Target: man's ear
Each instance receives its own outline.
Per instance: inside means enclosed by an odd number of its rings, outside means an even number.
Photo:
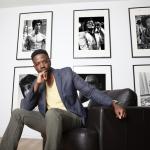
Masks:
[[[33,66],[36,71],[36,68],[34,64]]]
[[[51,59],[49,57],[48,60],[51,67]]]

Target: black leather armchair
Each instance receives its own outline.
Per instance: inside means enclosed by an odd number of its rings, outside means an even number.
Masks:
[[[123,122],[126,120],[120,120],[116,118],[112,108],[109,108],[103,107],[97,104],[92,101],[90,101],[88,108],[88,117],[87,121],[86,128],[84,128],[76,129],[70,132],[65,134],[63,140],[63,146],[62,150],[117,150],[118,145],[118,143],[113,141],[120,141],[120,136],[122,136],[123,128]],[[114,99],[118,100],[120,104],[126,107],[127,106],[136,106],[137,104],[137,98],[136,93],[129,89],[120,89],[118,90],[113,90],[105,91],[103,92],[107,94]],[[108,149],[103,149],[108,146],[110,146]],[[118,149],[118,150],[122,150],[123,149]],[[115,145],[114,148],[112,146]],[[112,144],[114,145],[109,145]]]
[[[114,115],[112,111],[112,109],[106,108],[92,108],[89,112],[89,116],[90,120],[88,120],[88,128],[96,130],[98,132],[99,136],[98,141],[99,139],[99,150],[144,150],[149,149],[150,129],[150,108],[146,107],[140,107],[132,106],[126,108],[128,114],[126,119],[122,120],[118,120]],[[93,117],[93,115],[99,118],[98,120]],[[95,122],[94,124],[91,122]]]
[[[150,108],[141,107],[137,107],[137,96],[135,92],[130,89],[121,89],[117,90],[103,91],[105,92],[114,99],[118,100],[120,104],[126,107],[127,113],[127,118],[122,120],[117,119],[113,111],[113,108],[104,107],[100,106],[95,103],[91,102],[90,103],[88,107],[88,116],[87,123],[85,128],[78,128],[66,133],[63,135],[62,144],[62,150],[145,150],[147,147],[149,143],[150,135],[150,116]]]

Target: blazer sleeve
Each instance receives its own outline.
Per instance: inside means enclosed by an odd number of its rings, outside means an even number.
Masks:
[[[38,93],[35,93],[33,89],[34,83],[34,81],[28,93],[25,97],[25,98],[22,99],[20,104],[20,108],[22,108],[28,110],[32,110],[36,107],[37,103]]]
[[[82,79],[79,75],[72,71],[73,75],[73,82],[76,89],[80,91],[83,95],[89,99],[90,99],[98,103],[99,104],[106,106],[111,106],[112,104],[112,98],[107,95],[102,91],[99,90],[94,86],[88,83]]]

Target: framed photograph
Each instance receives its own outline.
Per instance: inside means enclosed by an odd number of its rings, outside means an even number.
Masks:
[[[110,18],[109,9],[90,9],[88,10],[74,10],[73,15],[73,40],[73,51],[74,49],[73,57],[76,58],[111,58],[111,49],[110,30]]]
[[[76,73],[80,75],[84,80],[90,84],[94,85],[97,89],[102,90],[112,90],[112,69],[111,65],[102,65],[100,66],[74,66],[73,69]],[[81,98],[82,100],[83,101],[87,101],[84,99],[88,99],[86,98],[79,92],[78,92],[80,100]],[[83,103],[84,106],[87,106],[89,102],[89,99],[87,102]]]
[[[39,49],[43,49],[47,51],[50,57],[51,57],[52,38],[52,27],[53,13],[52,11],[48,11],[46,12],[36,12],[24,13],[20,13],[19,18],[18,38],[17,44],[17,48],[16,59],[18,60],[22,60],[31,59],[31,53],[36,50]]]
[[[138,7],[134,8],[129,8],[129,17],[130,27],[131,39],[132,57],[150,57],[150,7]]]
[[[133,69],[134,83],[134,87],[136,94],[137,92],[138,100],[138,106],[150,106],[150,64],[146,64],[148,65],[133,65]]]
[[[22,67],[14,67],[14,73],[13,84],[12,101],[12,110],[16,108],[20,108],[20,103],[22,98],[23,99],[29,91],[29,89],[30,89],[33,82],[36,78],[37,77],[37,73],[34,68],[35,67],[29,66],[22,66],[24,67],[20,66]]]

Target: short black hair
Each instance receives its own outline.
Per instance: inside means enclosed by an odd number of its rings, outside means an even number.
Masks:
[[[48,59],[49,57],[49,56],[46,50],[40,49],[36,50],[31,54],[31,57],[32,61],[34,57],[39,54],[43,54],[47,55]]]
[[[146,20],[149,18],[150,18],[150,16],[148,15],[145,16],[141,18],[143,19],[141,19],[143,27],[147,28]]]
[[[25,98],[26,94],[25,96],[26,87],[25,87],[26,85],[28,89],[30,89],[33,82],[36,78],[36,76],[32,74],[28,74],[20,80],[19,83],[20,88],[22,93]]]
[[[32,28],[34,29],[36,24],[39,23],[42,25],[42,21],[40,20],[33,20],[32,23]]]

